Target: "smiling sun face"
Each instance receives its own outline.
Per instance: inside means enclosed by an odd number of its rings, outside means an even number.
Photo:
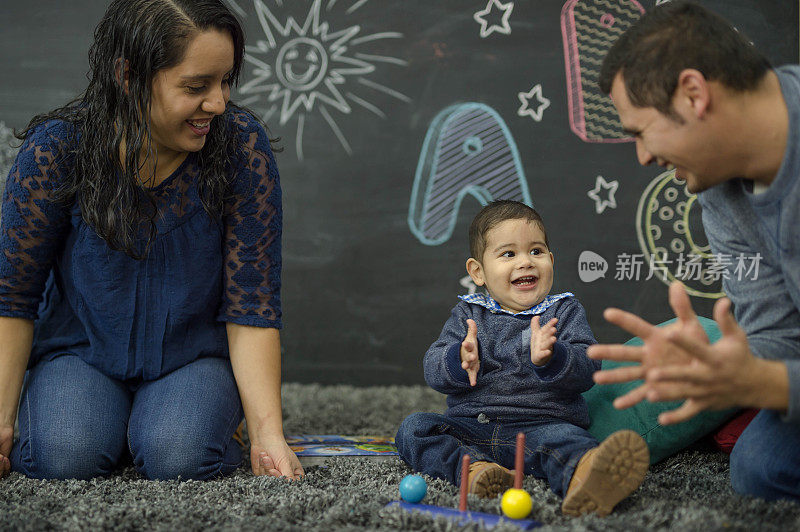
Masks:
[[[352,149],[332,113],[336,111],[340,116],[351,114],[355,105],[385,119],[386,115],[371,99],[370,94],[386,95],[407,103],[411,101],[409,97],[368,77],[376,71],[376,62],[407,66],[405,59],[359,51],[362,46],[370,46],[381,40],[402,38],[404,34],[390,31],[362,34],[360,25],[343,22],[369,0],[352,0],[348,8],[343,1],[337,5],[335,0],[328,0],[323,12],[322,0],[295,1],[275,0],[252,0],[253,10],[261,31],[259,38],[247,46],[244,58],[252,69],[244,75],[251,79],[238,88],[238,95],[244,97],[238,103],[249,106],[261,113],[263,122],[269,122],[275,113],[282,128],[292,119],[296,120],[295,149],[298,160],[303,160],[303,138],[307,114],[317,114],[327,124],[347,154],[352,155]],[[234,0],[224,0],[245,18],[248,13]],[[339,21],[334,23],[322,19],[329,16]]]
[[[298,37],[287,42],[279,51],[276,63],[276,74],[281,83],[291,90],[300,91],[312,90],[324,79],[327,72],[328,58],[324,48],[318,41],[303,37]]]

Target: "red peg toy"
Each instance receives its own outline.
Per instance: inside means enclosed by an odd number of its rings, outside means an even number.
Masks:
[[[470,455],[466,454],[462,457],[461,466],[461,475],[460,492],[459,511],[466,512],[467,508],[468,482],[470,459]]]
[[[425,513],[434,517],[442,516],[462,526],[474,522],[479,523],[489,530],[501,522],[514,524],[523,530],[529,530],[542,526],[538,521],[517,519],[511,518],[506,512],[506,517],[494,514],[489,514],[477,512],[471,512],[467,510],[467,497],[469,489],[469,477],[470,455],[464,455],[461,460],[461,472],[459,510],[422,504],[414,504],[403,501],[391,501],[386,507],[400,506],[404,511]],[[520,434],[517,439],[517,445],[515,485],[522,486],[522,479],[524,459],[524,434]],[[521,490],[516,490],[523,493],[528,494]],[[506,493],[513,491],[509,489]]]

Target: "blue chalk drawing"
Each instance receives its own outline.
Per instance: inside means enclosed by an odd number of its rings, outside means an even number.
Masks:
[[[514,199],[533,206],[516,144],[505,123],[496,111],[484,104],[469,102],[447,107],[434,118],[426,134],[416,171],[409,208],[408,221],[411,232],[425,245],[434,246],[446,242],[452,234],[457,220],[457,214],[464,196],[471,195],[484,205],[495,199]]]

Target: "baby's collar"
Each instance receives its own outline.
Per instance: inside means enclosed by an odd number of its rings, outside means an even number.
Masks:
[[[480,293],[463,295],[457,296],[462,300],[468,303],[480,305],[496,313],[503,313],[511,315],[538,315],[544,312],[557,301],[569,297],[574,297],[574,294],[570,292],[565,292],[559,294],[549,295],[542,301],[538,304],[527,310],[515,313],[503,309],[492,297],[487,294]]]

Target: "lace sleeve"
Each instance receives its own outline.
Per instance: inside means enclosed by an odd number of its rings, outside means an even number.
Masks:
[[[223,301],[220,310],[219,319],[244,325],[275,328],[281,328],[281,309],[280,298],[281,276],[281,244],[282,220],[281,191],[277,166],[265,131],[260,125],[243,117],[237,117],[236,122],[241,131],[244,142],[244,163],[236,171],[231,187],[231,196],[226,202],[224,225],[225,253]]]
[[[40,127],[25,140],[18,153],[8,176],[3,196],[0,238],[0,315],[30,319],[37,319],[37,310],[55,255],[69,225],[69,208],[52,200],[53,192],[60,183],[65,168],[69,164],[67,158],[61,156],[61,137],[66,137],[66,125],[58,124]]]

